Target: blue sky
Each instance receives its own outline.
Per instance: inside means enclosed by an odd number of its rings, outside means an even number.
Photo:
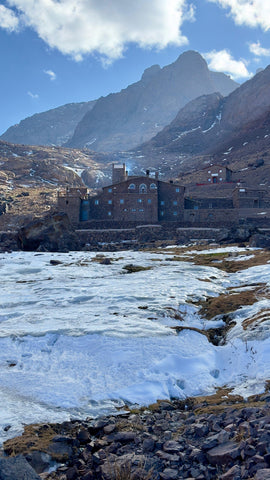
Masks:
[[[145,68],[155,64],[162,66],[173,62],[180,54],[189,49],[199,51],[207,61],[210,69],[225,72],[241,83],[247,80],[260,68],[265,68],[270,62],[270,0],[45,0],[0,0],[1,108],[0,133],[4,132],[8,127],[31,115],[68,103],[92,100],[120,90],[130,84],[139,80]]]

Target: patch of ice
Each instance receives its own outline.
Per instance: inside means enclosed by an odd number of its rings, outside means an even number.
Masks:
[[[0,411],[1,439],[20,433],[23,423],[61,421],[71,417],[81,418],[111,411],[127,402],[147,405],[159,398],[184,397],[193,395],[211,393],[216,386],[231,385],[244,394],[251,389],[262,391],[264,380],[270,377],[270,338],[265,328],[264,336],[248,338],[243,337],[242,320],[262,309],[270,309],[270,299],[264,298],[252,306],[241,308],[235,314],[236,326],[231,330],[227,345],[217,347],[209,343],[205,335],[187,329],[177,334],[169,324],[206,328],[224,326],[221,318],[209,322],[198,316],[198,307],[188,302],[196,298],[200,299],[226,292],[227,286],[243,286],[249,283],[270,282],[270,264],[250,268],[235,274],[228,274],[213,267],[203,267],[184,262],[165,261],[170,252],[167,248],[164,252],[117,252],[108,254],[112,259],[111,265],[103,265],[92,261],[96,254],[91,252],[51,253],[38,254],[17,252],[0,255],[0,302],[2,307],[0,321],[0,386],[1,397],[6,407]],[[152,269],[124,275],[123,266],[131,263]],[[165,316],[170,307],[183,316],[183,322]],[[204,251],[247,251],[235,247]],[[54,267],[49,263],[52,258],[64,262]],[[3,430],[7,424],[13,425],[8,433]]]
[[[85,169],[86,168],[72,167],[65,165],[65,168],[68,170],[70,170],[77,174],[77,175],[81,177],[82,173]]]
[[[85,144],[87,146],[89,146],[93,144],[93,142],[94,144],[97,139],[98,138],[96,138],[94,138],[92,139]]]
[[[213,128],[214,128],[214,127],[216,124],[216,120],[215,120],[208,129],[202,131],[203,133],[207,133],[209,131]]]
[[[185,131],[180,134],[174,139],[172,141],[174,142],[187,135],[190,133],[191,133],[200,129],[201,129],[201,126],[197,126],[199,127],[196,127],[192,129]]]
[[[230,147],[227,151],[222,154],[227,155],[229,155],[230,154],[232,149],[234,148],[232,147]]]

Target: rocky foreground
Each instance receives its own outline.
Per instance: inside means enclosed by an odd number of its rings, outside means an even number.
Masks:
[[[213,396],[192,398],[182,401],[162,401],[144,410],[131,410],[118,416],[103,417],[96,420],[66,422],[60,425],[27,426],[22,437],[8,440],[4,445],[5,456],[0,461],[0,480],[36,480],[40,478],[50,480],[137,480],[212,479],[229,480],[250,479],[259,480],[270,479],[270,393],[266,387],[266,393],[250,397],[246,400],[239,396],[231,395],[228,389],[220,389]],[[56,471],[47,473],[54,460],[58,462]]]

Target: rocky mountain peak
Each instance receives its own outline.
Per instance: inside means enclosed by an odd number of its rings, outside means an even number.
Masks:
[[[195,161],[200,162],[203,156],[209,160],[210,156],[216,163],[239,165],[240,171],[248,172],[247,165],[247,158],[250,158],[250,165],[256,169],[257,183],[263,186],[268,185],[269,172],[270,124],[270,65],[225,97],[217,93],[203,95],[191,101],[179,111],[173,121],[169,124],[154,137],[137,148],[136,152],[141,158],[146,157],[149,164],[149,159],[156,164],[161,165],[163,160],[177,168],[185,169],[190,162],[195,166]],[[227,81],[227,77],[223,75],[222,82]],[[266,169],[257,170],[264,164]]]
[[[76,104],[72,105],[72,115],[67,115],[71,110],[70,106],[64,111],[60,108],[47,114],[43,113],[21,122],[19,126],[10,128],[1,138],[14,143],[35,144],[48,144],[65,145],[72,148],[87,148],[100,152],[118,152],[132,149],[153,137],[173,120],[178,111],[190,101],[202,95],[219,92],[223,95],[227,95],[239,85],[222,73],[217,74],[209,70],[206,62],[198,52],[188,51],[181,54],[175,62],[162,68],[158,65],[153,65],[145,70],[141,79],[119,92],[102,97],[94,103],[89,102],[83,115],[84,103],[78,109]]]
[[[154,65],[144,70],[144,72],[141,78],[142,81],[148,81],[152,79],[161,69],[161,67],[157,64]]]
[[[207,64],[205,60],[199,52],[191,50],[189,50],[179,55],[179,56],[174,63],[174,64],[179,67],[184,68],[188,68],[188,69],[192,67],[208,69],[208,68]]]
[[[221,72],[218,78],[210,72],[206,62],[198,52],[189,51],[180,55],[176,61],[162,68],[156,65],[146,69],[140,81],[135,83],[118,93],[112,94],[97,101],[92,111],[88,112],[78,125],[71,140],[66,145],[77,148],[87,147],[97,151],[116,151],[129,150],[153,137],[164,127],[172,121],[179,109],[192,100],[204,94],[210,94],[218,91],[225,96],[239,86]]]

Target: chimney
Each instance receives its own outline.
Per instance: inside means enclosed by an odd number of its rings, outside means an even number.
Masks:
[[[149,176],[150,175],[150,171],[148,170],[146,170],[146,175]]]
[[[155,175],[155,179],[158,180],[159,176],[159,174],[156,170]]]
[[[173,180],[170,180],[169,183],[172,184],[173,184]]]

